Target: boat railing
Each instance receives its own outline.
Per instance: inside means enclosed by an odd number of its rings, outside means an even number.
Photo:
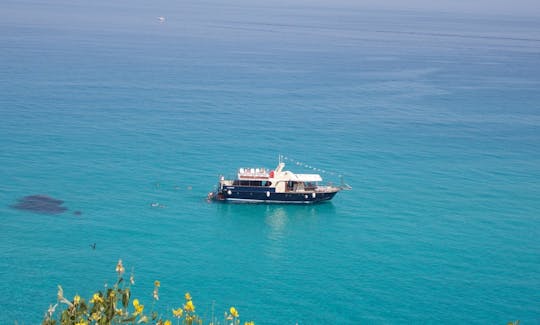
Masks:
[[[285,188],[285,192],[290,193],[310,193],[314,192],[319,193],[323,193],[335,191],[339,191],[340,189],[339,187],[333,186],[325,186],[317,185],[319,186],[305,187],[301,189],[295,189],[287,187]]]
[[[340,190],[340,188],[332,185],[324,185],[322,186],[320,185],[315,188],[316,193],[317,192],[324,192]]]
[[[241,177],[248,178],[268,178],[269,176],[269,171],[265,168],[240,168],[238,171],[238,178],[243,178]]]
[[[221,183],[224,185],[230,186],[233,185],[233,180],[221,180]]]

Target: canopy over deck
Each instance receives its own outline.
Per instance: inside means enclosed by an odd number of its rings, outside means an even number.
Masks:
[[[323,180],[319,174],[293,174],[291,175],[291,179],[292,181],[303,182],[319,182]]]

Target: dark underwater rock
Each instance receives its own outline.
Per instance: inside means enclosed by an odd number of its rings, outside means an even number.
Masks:
[[[31,195],[18,199],[17,203],[12,205],[11,207],[16,209],[34,212],[44,214],[59,214],[64,212],[68,209],[62,206],[63,201],[50,197],[46,195]]]

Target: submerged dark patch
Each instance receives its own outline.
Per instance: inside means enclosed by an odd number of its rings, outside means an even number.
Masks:
[[[18,199],[17,203],[12,205],[11,207],[16,209],[28,211],[45,214],[59,214],[64,212],[68,209],[62,206],[63,201],[44,195],[31,195]]]

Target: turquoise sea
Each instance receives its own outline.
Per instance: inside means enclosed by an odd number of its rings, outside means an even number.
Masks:
[[[215,0],[203,1],[27,1],[6,0],[0,4],[0,324],[37,324],[56,297],[58,283],[68,298],[77,293],[87,298],[96,290],[116,280],[115,266],[119,258],[135,277],[134,295],[150,307],[154,279],[161,281],[159,306],[165,315],[182,303],[184,293],[190,291],[199,314],[208,322],[213,308],[218,316],[235,305],[243,321],[254,320],[256,324],[375,324],[444,323],[503,324],[518,319],[524,324],[540,324],[540,20],[536,17],[441,12],[366,9],[359,5],[299,4],[248,2],[234,5]],[[232,176],[239,166],[275,167],[279,154],[343,175],[354,190],[339,193],[330,203],[305,206],[206,203],[206,194],[214,188],[220,174]],[[51,215],[12,209],[19,198],[39,193],[64,201],[67,212]],[[313,172],[298,165],[287,165],[295,172]],[[340,181],[334,174],[322,174],[327,181]]]

